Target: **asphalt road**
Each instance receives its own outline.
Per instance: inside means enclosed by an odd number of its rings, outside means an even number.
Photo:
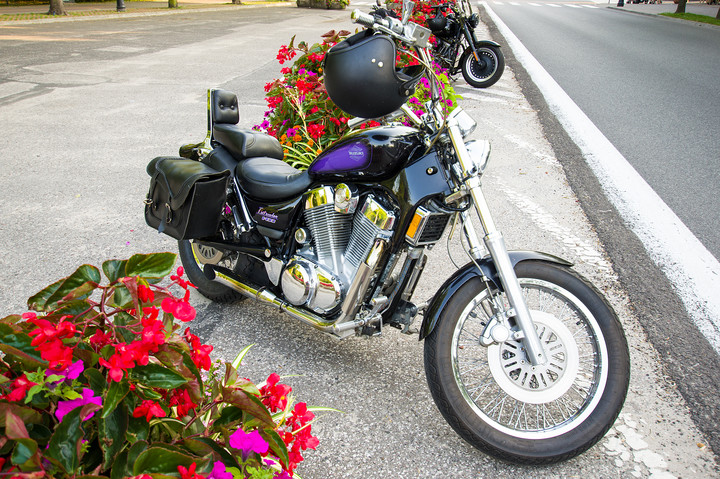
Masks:
[[[661,92],[667,90],[667,81],[659,82],[652,88],[613,89],[611,79],[643,74],[651,64],[656,69],[655,61],[638,62],[637,45],[623,47],[622,54],[615,54],[614,35],[629,24],[635,26],[624,31],[628,35],[659,36],[655,42],[645,42],[641,48],[649,58],[656,53],[667,31],[685,30],[687,24],[658,17],[629,14],[585,2],[512,2],[496,1],[489,6],[533,54],[547,71],[632,164],[651,157],[653,167],[662,170],[666,161],[664,144],[675,140],[667,126],[651,130],[629,130],[618,137],[617,130],[608,119],[613,113],[625,123],[638,116],[653,114],[655,123],[662,123],[663,113],[656,111],[656,105],[665,100]],[[521,85],[532,105],[539,111],[544,130],[616,268],[632,302],[633,308],[655,346],[661,352],[664,368],[677,384],[692,408],[691,412],[716,447],[720,446],[720,417],[716,399],[720,386],[720,380],[698,376],[697,370],[712,370],[720,366],[718,354],[693,324],[701,314],[692,308],[692,319],[688,313],[688,303],[679,299],[677,283],[672,284],[665,275],[674,265],[650,259],[647,246],[632,233],[616,209],[623,206],[609,202],[582,154],[549,109],[536,85],[518,68]],[[717,146],[705,146],[702,156],[686,158],[687,162],[717,163]],[[674,96],[696,103],[695,90],[687,88]],[[717,29],[693,26],[694,30],[710,35],[704,40],[712,42]],[[683,151],[704,146],[702,133],[696,145],[692,132],[693,141],[686,141]],[[566,38],[563,44],[573,46],[551,50],[547,44],[558,45],[558,38]],[[677,169],[670,181],[688,174],[688,169]],[[649,146],[646,142],[651,135],[661,138]],[[678,52],[680,62],[694,62]],[[702,64],[698,69],[698,77],[707,74]],[[677,42],[698,41],[697,35]],[[699,57],[709,54],[701,44]],[[626,49],[628,59],[637,66],[624,64]],[[703,297],[707,301],[715,300],[713,288],[709,288],[713,297]],[[595,57],[607,59],[599,66]],[[695,198],[690,198],[690,205],[695,207]],[[681,115],[687,109],[676,107]],[[705,212],[704,219],[713,214]],[[641,214],[651,215],[648,209]]]
[[[23,312],[25,298],[84,263],[99,264],[107,258],[125,258],[140,252],[175,250],[174,242],[145,226],[141,208],[149,180],[143,168],[152,157],[176,153],[179,145],[205,137],[205,89],[213,86],[235,90],[241,101],[241,126],[259,123],[265,110],[263,85],[277,76],[276,50],[293,36],[314,43],[329,29],[350,28],[349,12],[316,11],[285,7],[263,9],[227,7],[221,11],[156,17],[0,26],[0,147],[5,154],[0,185],[0,243],[6,246],[0,261],[0,315]],[[476,138],[490,138],[494,151],[483,185],[511,249],[536,249],[568,258],[607,295],[627,331],[633,366],[630,390],[622,415],[606,438],[581,457],[552,467],[528,468],[501,463],[483,455],[462,441],[445,423],[431,400],[422,370],[422,344],[392,329],[372,340],[349,339],[340,343],[265,307],[247,301],[225,307],[209,303],[196,294],[192,300],[200,313],[190,327],[205,341],[215,345],[215,356],[231,359],[246,345],[255,344],[243,364],[244,375],[258,382],[277,370],[293,388],[297,400],[338,409],[344,412],[323,414],[313,426],[321,442],[317,452],[308,452],[299,472],[304,478],[559,477],[715,477],[718,472],[707,438],[692,422],[688,406],[662,368],[657,352],[649,343],[620,282],[542,130],[535,108],[526,100],[511,68],[493,89],[485,91],[472,90],[460,81],[455,86],[465,98],[463,105],[479,123]],[[420,300],[430,297],[438,286],[454,269],[443,244],[437,246],[416,293]],[[454,239],[448,248],[453,259],[465,262]]]
[[[716,134],[720,97],[717,92],[717,77],[720,60],[720,29],[642,15],[632,15],[582,2],[516,1],[498,1],[487,2],[574,101],[711,252],[720,259],[720,159],[720,140]]]

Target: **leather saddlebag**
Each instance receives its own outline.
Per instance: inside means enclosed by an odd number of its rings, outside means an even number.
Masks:
[[[198,161],[174,157],[157,157],[148,164],[147,171],[152,178],[149,191],[145,203],[145,218],[148,225],[178,240],[202,238],[215,235],[225,205],[230,171],[220,172]]]

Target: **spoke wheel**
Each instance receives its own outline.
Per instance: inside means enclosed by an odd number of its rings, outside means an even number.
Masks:
[[[501,459],[530,464],[551,463],[577,455],[596,443],[612,425],[623,404],[629,380],[629,358],[626,341],[617,317],[597,291],[569,268],[539,261],[528,261],[517,264],[516,271],[535,327],[549,361],[545,364],[532,365],[526,354],[520,333],[512,319],[491,322],[508,310],[504,295],[486,285],[478,278],[467,282],[449,301],[435,329],[425,341],[425,363],[428,382],[438,407],[453,428],[473,445]],[[481,339],[488,323],[492,329],[497,323],[507,331],[506,340],[484,346]]]

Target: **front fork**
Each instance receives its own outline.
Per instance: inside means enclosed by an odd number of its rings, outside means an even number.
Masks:
[[[488,204],[482,191],[479,176],[478,166],[470,156],[466,147],[458,123],[453,119],[448,122],[448,131],[461,167],[466,178],[465,184],[472,198],[484,232],[483,241],[494,263],[510,306],[509,316],[513,316],[523,335],[522,339],[529,361],[534,365],[541,365],[548,361],[543,347],[533,323],[529,309],[524,299],[520,285],[512,264],[501,232],[495,227]],[[464,231],[470,247],[470,253],[476,262],[482,258],[481,243],[471,222],[469,215],[463,214],[462,219]]]

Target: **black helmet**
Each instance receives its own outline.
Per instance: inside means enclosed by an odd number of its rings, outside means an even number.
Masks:
[[[325,86],[329,96],[338,107],[351,115],[363,118],[377,118],[393,112],[402,106],[412,94],[423,73],[423,66],[417,65],[396,69],[396,46],[386,35],[374,35],[368,30],[349,37],[331,48],[326,55],[324,67]]]

